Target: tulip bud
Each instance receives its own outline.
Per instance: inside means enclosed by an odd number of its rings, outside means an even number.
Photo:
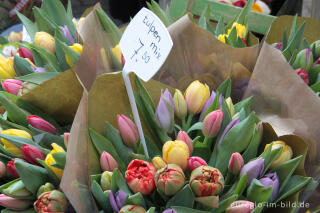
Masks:
[[[19,175],[16,169],[14,162],[16,160],[21,160],[17,158],[15,159],[14,159],[8,162],[7,164],[7,168],[8,174],[9,174],[13,177],[15,178],[19,178]]]
[[[163,146],[162,150],[163,156],[163,160],[168,164],[175,164],[179,166],[184,170],[187,168],[187,160],[189,157],[189,149],[185,142],[177,140],[175,141],[167,141]]]
[[[217,136],[217,135],[220,130],[223,118],[223,114],[222,110],[217,110],[210,113],[204,118],[203,123],[202,131],[204,136],[207,137],[213,137]]]
[[[114,158],[107,152],[104,151],[101,155],[100,158],[100,164],[102,171],[111,171],[111,172],[116,168],[118,168],[118,165]]]
[[[27,58],[33,63],[35,63],[34,60],[32,53],[30,50],[24,47],[19,47],[18,50],[19,56],[23,58]]]
[[[113,173],[109,171],[106,171],[102,173],[101,180],[101,188],[104,190],[102,191],[111,190],[111,181],[112,175]]]
[[[135,213],[146,213],[146,211],[142,206],[136,205],[127,205],[123,207],[122,207],[119,212],[120,213],[128,213],[126,212]]]
[[[209,87],[205,84],[200,83],[198,80],[193,82],[192,82],[188,87],[184,94],[187,105],[188,110],[192,113],[195,114],[197,114],[201,112],[205,104],[209,98],[210,94]]]
[[[304,70],[301,70],[301,68],[297,69],[296,68],[296,72],[306,84],[309,84],[309,77],[308,73]]]
[[[54,185],[50,183],[47,183],[41,186],[40,187],[37,192],[37,198],[43,194],[43,193],[53,191],[55,189]]]
[[[54,134],[56,134],[56,128],[51,124],[45,120],[40,117],[35,115],[30,115],[32,116],[27,116],[27,119],[30,125],[35,128]]]
[[[241,170],[244,165],[244,161],[242,155],[240,153],[236,152],[232,154],[230,158],[228,168],[229,172],[230,172],[235,175],[239,174]]]
[[[189,183],[193,191],[197,197],[212,196],[218,194],[223,190],[224,186],[224,179],[222,175],[218,169],[208,166],[201,166],[193,170],[191,174]]]
[[[188,168],[191,173],[194,169],[195,169],[201,166],[207,166],[207,165],[206,161],[199,157],[195,156],[193,157],[189,157],[188,160]]]
[[[18,180],[20,181],[15,182],[6,188],[1,191],[6,195],[12,197],[27,197],[32,195],[32,193],[28,190],[27,189],[23,183],[22,180]]]
[[[126,181],[130,189],[135,193],[139,192],[143,194],[143,195],[147,195],[154,191],[155,189],[155,183],[154,179],[155,173],[155,169],[152,164],[142,160],[135,159],[130,162],[127,169],[126,174]]]
[[[81,54],[83,50],[83,46],[81,44],[77,43],[76,43],[71,46],[69,46],[70,48],[77,52]],[[66,61],[71,68],[73,68],[75,66],[72,62],[68,56],[66,56]]]
[[[21,86],[23,83],[22,81],[13,79],[7,79],[3,81],[2,85],[3,89],[9,93],[16,95],[17,95],[21,87]]]
[[[187,105],[183,96],[183,95],[180,90],[176,89],[173,97],[175,108],[175,114],[178,118],[182,119],[186,117],[187,113]]]
[[[119,212],[120,209],[124,206],[126,199],[128,195],[124,192],[121,190],[117,191],[115,194],[110,190],[108,193],[108,195],[111,206],[115,212]]]
[[[163,160],[162,158],[157,156],[158,157],[154,157],[152,161],[153,165],[156,169],[157,170],[161,169],[166,166],[166,164]]]
[[[7,45],[3,47],[2,52],[5,56],[9,57],[13,57],[17,52],[17,48],[11,45]]]
[[[282,150],[280,154],[276,159],[271,165],[270,167],[271,169],[291,159],[293,154],[291,147],[286,144],[285,142],[281,141],[275,141],[271,143],[266,145],[265,148],[266,150],[270,144],[272,146],[271,150],[274,150],[278,148],[282,147]]]
[[[228,107],[232,117],[233,117],[234,113],[235,109],[234,111],[234,106],[231,98],[229,97],[225,100],[226,102]]]
[[[22,154],[25,160],[32,164],[36,165],[40,165],[36,159],[45,160],[45,155],[41,149],[34,146],[26,145],[28,144],[23,144],[23,147],[21,149]]]
[[[13,198],[5,195],[4,194],[0,194],[0,206],[2,206],[9,209],[19,211],[25,210],[32,204],[30,200],[20,199]]]
[[[280,43],[276,43],[272,44],[272,46],[279,50],[282,50],[283,46],[282,42],[278,42]]]
[[[257,124],[256,128],[260,137],[261,139],[263,135],[263,122],[261,121]]]
[[[213,90],[209,99],[208,99],[203,108],[200,115],[199,120],[200,121],[202,121],[204,115],[207,110],[212,104],[215,98],[216,94]]]
[[[264,168],[264,160],[263,158],[259,158],[255,160],[249,162],[243,166],[240,173],[240,177],[241,177],[246,174],[247,176],[247,184],[251,183],[251,181],[256,178],[257,178],[262,175]]]
[[[293,68],[297,69],[300,68],[303,70],[307,70],[306,71],[308,74],[311,68],[312,68],[313,62],[313,58],[312,51],[308,48],[301,50],[297,55],[295,60],[293,64]]]
[[[64,133],[64,143],[65,147],[68,147],[68,142],[70,135],[70,133]]]
[[[168,196],[171,196],[175,194],[184,186],[185,180],[186,179],[182,169],[177,165],[173,164],[168,164],[163,168],[157,171],[155,175],[155,182],[157,189],[158,190],[164,194]]]
[[[139,134],[137,126],[127,117],[124,115],[117,115],[117,121],[120,134],[123,140],[124,144],[130,147],[134,147],[137,143],[139,140]]]
[[[53,191],[46,192],[40,195],[37,200],[34,204],[34,208],[38,213],[53,212],[65,212],[67,208],[68,204],[68,201],[65,195],[61,192],[57,190],[53,190]]]
[[[42,32],[37,32],[35,35],[34,42],[39,46],[49,51],[54,54],[55,54],[56,51],[55,46],[55,41],[54,37],[52,37],[49,33],[40,31]]]
[[[2,178],[6,176],[6,166],[1,160],[0,162],[0,178]]]
[[[224,130],[221,136],[220,137],[219,142],[218,140],[218,144],[221,144],[226,134],[236,125],[240,122],[240,118],[238,117],[237,117],[229,123]]]
[[[22,95],[26,94],[39,85],[29,82],[24,82],[21,86],[21,87],[18,93],[18,96],[24,96]]]
[[[59,179],[61,179],[63,174],[63,169],[57,168],[50,165],[57,163],[53,156],[52,154],[59,152],[65,152],[65,150],[60,146],[55,143],[52,143],[51,145],[53,148],[50,153],[46,155],[45,161],[46,165],[52,170]]]
[[[14,43],[23,41],[22,40],[22,32],[17,32],[19,33],[12,31],[11,31],[8,37],[9,44],[10,43]]]
[[[179,131],[178,135],[177,136],[177,140],[185,142],[189,149],[189,150],[190,155],[193,151],[193,143],[191,139],[185,131]]]
[[[227,208],[226,213],[251,213],[253,210],[255,206],[256,205],[252,202],[244,200],[237,200],[239,201],[235,201]]]
[[[23,156],[19,147],[16,146],[9,141],[2,138],[0,139],[3,145],[4,145],[4,149],[14,156],[18,158],[23,158]],[[2,131],[1,130],[1,134],[16,136],[26,138],[30,140],[32,140],[32,136],[27,132],[23,130],[15,129],[7,129]]]
[[[314,49],[313,55],[314,53],[314,58],[320,58],[320,40],[316,40],[318,41],[313,42],[310,47],[310,48],[313,52]]]
[[[175,210],[171,209],[167,209],[162,212],[163,213],[177,213]]]
[[[170,133],[173,131],[174,123],[174,102],[172,97],[167,88],[164,93],[162,92],[156,111],[155,116],[156,114],[156,119],[159,126],[161,128],[166,132]]]
[[[67,26],[67,25],[62,26],[64,27],[60,26],[59,27],[60,29],[69,41],[73,44],[75,43],[75,41],[70,32]]]
[[[270,173],[268,174],[267,174],[259,180],[261,184],[265,187],[265,189],[269,188],[271,186],[273,187],[272,196],[272,201],[273,201],[277,198],[279,190],[279,181],[278,177],[276,173]]]

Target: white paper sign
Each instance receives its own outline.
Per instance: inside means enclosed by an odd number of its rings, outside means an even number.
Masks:
[[[121,50],[126,62],[124,69],[126,73],[133,72],[140,78],[145,81],[150,80],[157,72],[165,61],[170,52],[172,48],[173,44],[172,40],[165,26],[157,16],[152,12],[146,8],[142,8],[138,13],[131,21],[121,38],[120,42],[120,46]]]
[[[32,43],[32,41],[29,34],[26,29],[24,25],[22,31],[22,40],[23,42]]]

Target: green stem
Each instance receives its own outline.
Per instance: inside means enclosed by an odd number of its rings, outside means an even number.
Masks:
[[[228,184],[232,178],[234,176],[229,172],[228,172],[225,180],[225,184]]]
[[[185,130],[186,125],[186,121],[184,116],[181,120],[182,120],[182,130]]]
[[[213,138],[211,137],[205,137],[204,142],[207,147],[210,148],[210,151],[212,146],[213,140]]]
[[[193,115],[191,112],[188,116],[188,117],[185,129],[183,130],[186,131],[190,128],[193,116]]]

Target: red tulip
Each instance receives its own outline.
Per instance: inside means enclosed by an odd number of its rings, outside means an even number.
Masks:
[[[27,58],[34,63],[34,59],[32,53],[29,49],[23,47],[19,47],[18,50],[19,56],[23,58]]]
[[[35,115],[30,115],[32,116],[27,116],[27,121],[28,119],[29,124],[35,128],[48,132],[54,134],[56,134],[56,128],[51,124],[45,120],[40,117]]]
[[[12,176],[15,178],[19,178],[19,175],[16,169],[15,164],[14,165],[15,160],[19,160],[17,159],[18,158],[14,159],[8,162],[7,167],[7,172]]]
[[[153,166],[153,164],[142,160],[135,159],[129,163],[126,173],[126,181],[130,189],[135,193],[139,192],[145,195],[147,195],[154,191],[156,187],[155,188],[155,183],[154,179],[156,170]]]
[[[32,164],[36,165],[40,165],[36,159],[45,160],[45,156],[46,157],[42,150],[34,146],[30,146],[30,145],[23,144],[23,147],[21,149],[22,155],[23,155],[25,160]]]
[[[191,173],[194,169],[195,169],[201,166],[207,166],[207,165],[206,161],[199,157],[195,156],[193,157],[189,157],[188,160],[188,168]]]

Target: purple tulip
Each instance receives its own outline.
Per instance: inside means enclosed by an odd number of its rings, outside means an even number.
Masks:
[[[73,44],[75,43],[75,41],[72,36],[67,26],[66,25],[62,27],[61,26],[59,27],[60,29],[64,34],[69,41]]]
[[[223,140],[225,136],[230,130],[230,129],[236,125],[240,122],[240,118],[238,117],[237,117],[229,123],[224,130],[219,140],[218,144],[222,144],[221,143]]]
[[[36,72],[46,72],[46,69],[43,67],[35,67],[37,68],[33,71]]]
[[[166,89],[164,93],[162,93],[161,97],[158,104],[156,111],[156,116],[157,122],[160,128],[161,128],[167,132],[172,132],[174,123],[174,102],[172,97],[168,90]]]
[[[119,212],[121,208],[125,205],[125,202],[127,195],[124,191],[120,190],[114,194],[110,189],[109,193],[109,197],[110,203],[112,207],[115,212]]]
[[[277,197],[279,190],[279,181],[278,177],[276,173],[270,173],[268,174],[267,174],[259,180],[260,182],[266,189],[271,186],[273,187],[272,196],[272,201],[274,201]]]
[[[204,115],[204,114],[206,111],[212,104],[215,98],[216,94],[213,90],[209,99],[208,99],[204,106],[200,115],[199,121],[201,121]]]
[[[252,180],[261,176],[264,169],[264,159],[262,158],[258,158],[258,159],[251,161],[244,165],[242,169],[241,168],[240,177],[241,177],[245,174],[247,174],[247,184],[251,183]]]
[[[162,212],[163,213],[177,213],[175,210],[171,209],[167,209]]]

